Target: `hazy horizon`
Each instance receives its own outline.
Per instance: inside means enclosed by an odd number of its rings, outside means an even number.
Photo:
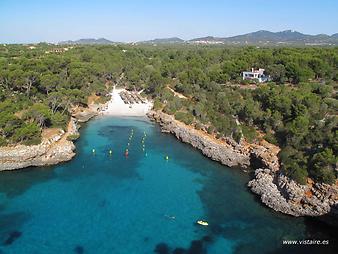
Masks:
[[[310,1],[300,0],[296,2],[289,0],[278,3],[274,1],[268,2],[263,0],[239,1],[230,0],[225,1],[196,1],[188,0],[183,3],[177,0],[162,2],[152,0],[143,2],[132,0],[111,2],[106,0],[99,0],[94,2],[77,0],[70,2],[63,0],[45,2],[41,0],[26,1],[14,0],[1,0],[0,5],[2,12],[0,19],[0,43],[27,43],[48,42],[55,43],[67,40],[76,40],[84,38],[105,38],[112,41],[129,42],[148,40],[159,38],[179,37],[185,40],[204,36],[227,37],[263,30],[275,32],[287,30],[294,30],[306,34],[326,34],[331,35],[338,32],[336,28],[338,18],[335,12],[338,8],[338,3],[332,0],[316,1]]]

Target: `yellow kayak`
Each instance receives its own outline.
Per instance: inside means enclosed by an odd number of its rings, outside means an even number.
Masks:
[[[208,226],[209,225],[208,222],[202,220],[198,220],[196,223],[203,226]]]

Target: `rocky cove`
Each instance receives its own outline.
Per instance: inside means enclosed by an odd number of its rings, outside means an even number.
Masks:
[[[277,155],[280,150],[267,142],[259,144],[249,144],[242,142],[239,144],[230,138],[221,141],[214,138],[202,131],[197,130],[178,121],[174,117],[161,112],[153,111],[148,114],[149,118],[160,124],[162,131],[173,134],[180,140],[191,145],[202,152],[206,156],[227,166],[232,167],[239,167],[245,169],[254,170],[253,177],[248,186],[252,192],[258,195],[263,203],[274,210],[283,213],[294,216],[323,216],[331,224],[338,225],[338,211],[337,207],[338,203],[338,190],[337,185],[332,185],[317,183],[309,181],[307,185],[300,185],[283,174],[279,169],[279,164]]]
[[[166,132],[175,135],[177,139],[192,146],[200,151],[206,156],[213,160],[230,167],[236,167],[251,171],[252,178],[248,185],[251,191],[258,195],[263,203],[274,210],[283,213],[294,216],[322,216],[329,217],[330,223],[338,226],[338,211],[337,207],[338,203],[338,190],[337,185],[331,185],[316,183],[309,181],[307,185],[300,185],[283,174],[279,169],[278,154],[279,148],[266,142],[262,142],[258,144],[249,144],[243,141],[239,144],[229,137],[221,141],[202,131],[186,125],[174,119],[174,117],[158,111],[152,111],[147,114],[149,118],[160,124],[162,132]],[[85,122],[100,112],[100,105],[95,108],[85,108],[74,113],[70,121],[66,132],[60,129],[37,145],[31,146],[18,145],[11,147],[4,147],[0,148],[0,171],[5,170],[11,170],[34,166],[39,166],[52,165],[71,160],[75,155],[75,147],[72,141],[67,138],[71,135],[78,134],[78,122]]]

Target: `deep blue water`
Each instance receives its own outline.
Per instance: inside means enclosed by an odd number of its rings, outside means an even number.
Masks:
[[[161,133],[158,127],[143,118],[114,118],[106,117],[93,120],[81,128],[81,137],[77,142],[77,156],[71,161],[57,166],[41,168],[33,168],[9,172],[0,172],[0,253],[24,254],[29,253],[105,253],[128,254],[173,253],[202,253],[215,254],[238,253],[291,253],[300,252],[309,253],[307,247],[295,248],[282,246],[282,240],[313,239],[330,239],[331,243],[329,248],[320,249],[311,247],[311,253],[334,252],[332,239],[335,233],[322,224],[282,215],[262,206],[255,196],[245,187],[249,179],[248,174],[236,169],[227,168],[209,160],[188,145],[180,143],[170,135]],[[209,227],[198,226],[194,223],[200,219],[208,221]],[[130,155],[125,158],[124,151],[128,147]],[[142,140],[145,132],[144,151]],[[107,152],[112,148],[112,156]],[[129,147],[128,142],[133,131]],[[92,149],[96,150],[94,155]]]

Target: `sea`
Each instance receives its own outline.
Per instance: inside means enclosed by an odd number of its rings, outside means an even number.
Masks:
[[[100,116],[83,125],[80,130],[81,138],[75,142],[77,155],[73,160],[55,166],[43,167],[34,167],[13,171],[0,172],[0,253],[17,254],[59,254],[70,253],[81,254],[85,253],[106,254],[169,254],[286,253],[338,253],[337,244],[337,230],[313,218],[293,217],[278,213],[264,206],[256,195],[250,192],[247,185],[252,173],[224,166],[205,157],[197,150],[181,142],[171,135],[162,133],[157,125],[142,117],[118,117]],[[298,244],[303,240],[328,240],[326,245]],[[199,225],[197,221],[207,222],[207,226]],[[297,241],[293,244],[287,244],[286,241]]]

